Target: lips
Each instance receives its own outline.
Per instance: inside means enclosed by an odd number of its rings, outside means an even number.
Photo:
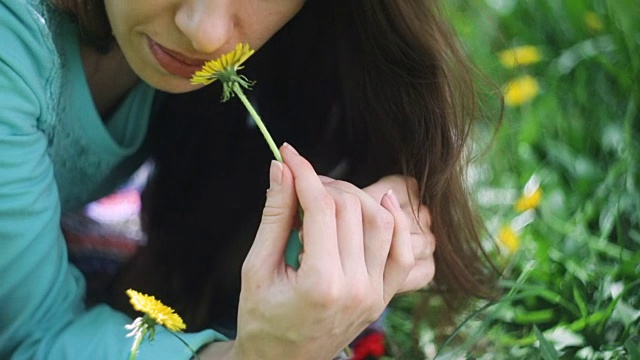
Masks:
[[[201,70],[205,60],[193,59],[181,54],[163,47],[148,37],[149,47],[151,52],[161,67],[171,74],[184,78],[190,79],[195,72]]]

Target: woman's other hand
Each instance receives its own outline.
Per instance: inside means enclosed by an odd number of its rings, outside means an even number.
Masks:
[[[238,336],[232,348],[233,358],[288,359],[331,359],[369,324],[378,318],[393,296],[405,286],[407,277],[414,267],[414,256],[411,241],[411,225],[392,192],[387,192],[377,201],[363,191],[344,182],[323,183],[310,164],[286,144],[282,149],[285,164],[273,162],[270,175],[271,182],[261,224],[254,243],[244,263],[242,273],[242,288],[239,305]],[[303,228],[304,250],[298,271],[284,264],[284,250],[297,213],[298,201],[304,211]]]
[[[436,240],[430,229],[431,223],[431,217],[428,209],[425,205],[421,203],[417,181],[414,178],[397,175],[391,175],[383,178],[371,185],[363,189],[368,194],[378,201],[380,201],[386,192],[391,189],[397,197],[405,215],[411,226],[411,238],[414,260],[414,265],[410,273],[405,282],[401,287],[400,292],[414,291],[423,288],[431,282],[435,273],[433,254],[435,250]]]

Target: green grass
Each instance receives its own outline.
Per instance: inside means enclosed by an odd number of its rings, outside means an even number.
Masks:
[[[512,253],[505,249],[493,255],[505,270],[501,282],[506,296],[474,313],[485,304],[479,303],[454,322],[463,326],[441,325],[432,315],[416,325],[411,320],[416,313],[429,313],[441,307],[436,296],[424,303],[416,296],[406,296],[393,303],[388,319],[392,356],[398,359],[438,358],[529,359],[640,359],[640,109],[640,6],[636,0],[583,1],[447,0],[446,8],[471,57],[482,71],[499,86],[520,75],[531,75],[539,84],[539,91],[533,99],[518,106],[508,106],[489,152],[474,163],[474,191],[492,237],[496,237],[500,228],[516,220],[520,248]],[[508,69],[499,62],[497,53],[520,44],[537,46],[543,58],[535,64]],[[513,205],[532,175],[539,179],[543,199],[538,207],[523,214],[515,210]],[[490,120],[486,129],[480,129],[479,139],[490,139],[497,123]],[[601,26],[593,26],[595,18]]]

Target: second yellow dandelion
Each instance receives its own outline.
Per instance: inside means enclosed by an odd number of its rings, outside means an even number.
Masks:
[[[531,45],[525,45],[504,50],[498,53],[499,60],[505,67],[510,68],[521,66],[531,65],[539,62],[542,58],[541,52],[538,47]]]
[[[517,233],[510,225],[504,225],[500,230],[498,234],[498,239],[499,243],[505,247],[510,253],[515,253],[519,249],[520,245],[519,235]]]
[[[523,75],[508,82],[503,88],[505,104],[511,107],[517,107],[530,101],[538,95],[540,87],[536,79],[529,75]]]
[[[165,305],[160,301],[156,299],[152,296],[146,295],[131,289],[127,289],[126,293],[130,298],[130,302],[135,310],[142,312],[147,315],[159,325],[164,326],[169,330],[174,331],[183,331],[186,327],[186,326],[181,317],[175,313],[173,309]]]

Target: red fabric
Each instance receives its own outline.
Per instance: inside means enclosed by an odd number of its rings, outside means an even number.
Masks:
[[[384,335],[379,332],[372,332],[358,340],[356,342],[353,348],[353,355],[352,360],[365,360],[371,357],[375,358],[383,356],[385,354],[384,339]]]

